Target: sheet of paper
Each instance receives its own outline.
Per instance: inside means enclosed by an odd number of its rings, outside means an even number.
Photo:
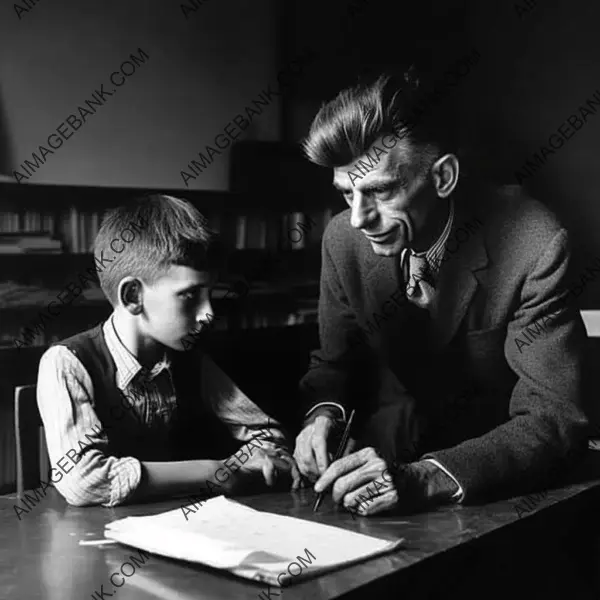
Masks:
[[[107,525],[106,537],[170,557],[206,564],[213,567],[231,570],[243,576],[265,580],[265,574],[276,575],[286,570],[290,562],[298,562],[299,555],[312,562],[309,571],[321,570],[359,561],[397,548],[403,540],[393,542],[314,522],[255,510],[221,496],[206,501],[185,519],[181,509],[146,517],[129,517]],[[307,559],[306,549],[315,559]]]

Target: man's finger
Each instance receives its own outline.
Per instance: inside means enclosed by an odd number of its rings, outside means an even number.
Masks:
[[[326,441],[324,437],[318,437],[314,440],[313,445],[314,453],[319,474],[325,472],[329,465],[329,461],[327,449],[327,445]]]
[[[305,440],[301,432],[297,439],[296,446],[293,456],[300,470],[303,475],[308,476],[311,472],[316,469],[316,464],[314,469],[312,468],[313,456],[312,447]]]
[[[342,456],[343,457],[345,457],[353,453],[355,448],[357,445],[357,441],[353,438],[349,437],[347,445]]]
[[[360,489],[366,489],[367,485],[373,490],[373,483],[379,474],[372,470],[368,464],[367,464],[337,479],[333,485],[332,491],[333,501],[337,503],[342,501],[347,494],[353,494],[358,495]]]
[[[300,488],[302,483],[302,478],[298,469],[296,465],[294,464],[293,463],[291,472],[292,474],[292,490],[296,490]]]
[[[368,458],[361,452],[357,452],[353,454],[339,459],[331,464],[327,470],[322,475],[315,485],[315,492],[319,493],[325,489],[341,476],[358,468],[367,462]]]
[[[308,459],[304,454],[295,455],[296,462],[301,473],[306,477],[311,480],[315,480],[319,475],[316,463],[311,449]]]
[[[373,499],[380,496],[391,489],[391,484],[381,480],[373,478],[372,473],[364,484],[353,488],[349,488],[342,498],[345,507],[353,506],[362,502],[369,502]],[[375,485],[375,481],[377,481],[377,485]]]
[[[395,508],[398,504],[398,495],[396,490],[392,489],[375,498],[371,501],[362,504],[362,509],[359,513],[364,516],[371,516]]]

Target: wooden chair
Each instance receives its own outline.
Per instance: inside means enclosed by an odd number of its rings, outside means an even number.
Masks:
[[[36,384],[15,387],[15,403],[14,407],[15,427],[16,453],[17,497],[22,498],[25,490],[39,487],[41,480],[47,480],[50,466],[43,426],[36,400]]]
[[[596,310],[582,310],[580,311],[588,336],[588,350],[592,364],[595,365],[598,358],[598,343],[600,336],[600,311]],[[594,409],[589,416],[594,423],[592,425],[593,432],[589,441],[589,448],[600,452],[600,428],[597,424],[600,415],[598,409]],[[595,398],[597,386],[595,386],[592,398]]]

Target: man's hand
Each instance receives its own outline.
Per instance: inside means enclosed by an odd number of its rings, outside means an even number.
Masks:
[[[243,491],[264,481],[268,487],[272,487],[283,482],[291,480],[291,490],[299,489],[301,482],[301,477],[294,459],[285,449],[273,445],[254,450],[250,458],[238,469],[233,472],[227,487],[228,491],[235,493]],[[223,462],[231,461],[235,455]]]
[[[329,465],[328,442],[329,435],[335,424],[335,420],[327,416],[317,416],[311,423],[304,427],[296,439],[296,444],[294,452],[294,457],[301,473],[310,480],[314,481],[326,470]]]
[[[426,460],[402,465],[389,467],[373,448],[368,447],[334,462],[319,479],[315,485],[315,492],[320,492],[333,485],[333,501],[342,504],[350,511],[363,515],[371,515],[392,509],[401,509],[410,512],[429,509],[448,502],[458,489],[454,481],[434,464]]]
[[[398,493],[394,485],[385,460],[378,455],[374,448],[368,447],[338,460],[331,464],[319,479],[314,487],[315,492],[319,493],[333,484],[332,494],[334,503],[342,503],[348,510],[362,514],[373,514],[394,508],[398,503]]]

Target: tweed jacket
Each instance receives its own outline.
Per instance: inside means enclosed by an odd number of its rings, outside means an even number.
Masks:
[[[525,195],[509,196],[499,189],[455,193],[456,217],[441,262],[435,297],[427,312],[408,303],[398,257],[377,257],[364,235],[350,226],[350,209],[333,217],[323,236],[319,312],[320,349],[312,353],[310,369],[300,383],[300,403],[306,412],[320,402],[337,402],[346,409],[355,408],[369,445],[381,446],[385,457],[434,458],[454,475],[464,489],[464,502],[490,496],[525,493],[547,483],[551,473],[562,472],[584,444],[587,422],[582,410],[583,358],[587,334],[578,310],[566,300],[573,275],[567,231],[548,208]]]

